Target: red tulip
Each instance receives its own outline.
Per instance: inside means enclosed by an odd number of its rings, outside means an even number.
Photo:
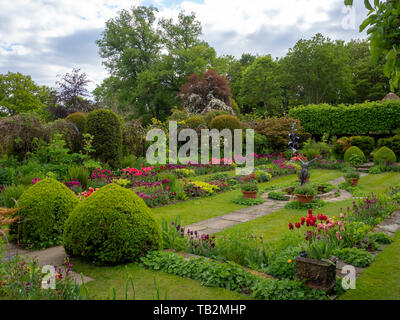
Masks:
[[[289,230],[293,230],[294,229],[294,225],[291,223],[289,223]]]

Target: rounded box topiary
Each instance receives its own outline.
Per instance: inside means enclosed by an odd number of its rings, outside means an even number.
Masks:
[[[71,122],[78,128],[79,132],[82,136],[83,132],[84,134],[87,117],[87,116],[85,113],[81,112],[78,112],[70,114],[64,119]]]
[[[63,243],[66,252],[73,256],[80,256],[103,263],[118,263],[135,260],[149,251],[161,248],[162,242],[161,231],[152,213],[143,200],[130,190],[121,187],[113,183],[103,187],[81,202],[73,211],[65,224]]]
[[[52,178],[47,178],[36,183],[25,191],[18,200],[18,207],[20,208],[19,215],[21,223],[19,227],[16,222],[10,226],[10,234],[15,238],[19,238],[19,242],[23,244],[30,244],[36,247],[48,247],[60,244],[65,222],[67,218],[79,201],[75,194],[63,184]]]
[[[396,161],[396,156],[394,152],[390,149],[384,146],[385,147],[381,147],[379,150],[375,152],[374,157],[374,163],[377,164],[386,164],[395,163]]]
[[[216,117],[211,121],[210,126],[211,129],[216,129],[220,131],[224,129],[229,129],[232,131],[235,129],[242,129],[242,126],[240,121],[237,117],[230,115],[221,115]]]
[[[120,120],[116,114],[110,110],[98,109],[88,113],[86,124],[85,131],[93,136],[93,142],[92,144],[95,151],[95,156],[101,160],[109,163],[114,168],[120,165],[122,157],[122,126]]]
[[[344,154],[344,161],[346,162],[350,162],[354,156],[356,156],[364,163],[366,160],[366,158],[362,150],[359,148],[355,146],[351,146],[353,147],[348,148]]]

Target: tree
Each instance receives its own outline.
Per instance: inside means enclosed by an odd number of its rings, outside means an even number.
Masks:
[[[67,73],[62,76],[60,80],[55,83],[58,85],[57,95],[57,99],[60,108],[64,109],[67,115],[71,113],[78,112],[91,112],[94,108],[89,100],[84,98],[90,95],[87,89],[87,85],[91,82],[88,78],[86,73],[80,73],[80,69],[73,69],[71,73]]]
[[[278,63],[272,60],[271,55],[266,55],[255,59],[243,72],[241,82],[241,88],[239,100],[245,111],[251,112],[253,108],[262,108],[264,112],[268,112],[271,116],[281,104],[281,91],[277,77]]]
[[[147,124],[153,116],[163,121],[170,115],[171,109],[179,103],[177,94],[189,75],[203,72],[213,64],[216,55],[215,50],[206,43],[198,39],[201,33],[201,23],[195,19],[194,12],[187,16],[181,11],[176,22],[171,19],[161,19],[157,24],[155,14],[158,10],[153,7],[134,7],[129,11],[122,11],[118,17],[107,22],[106,30],[103,32],[102,39],[97,42],[101,56],[105,59],[104,63],[112,75],[102,83],[95,91],[96,100],[127,114],[132,118],[142,118],[143,124]]]
[[[195,15],[193,12],[189,15],[185,15],[184,12],[180,12],[178,16],[178,22],[174,23],[173,19],[168,19],[162,18],[159,23],[160,28],[161,26],[162,42],[170,52],[178,49],[188,49],[196,45],[200,44],[200,40],[198,38],[202,33],[202,28],[201,23],[197,20]]]
[[[188,110],[190,114],[205,114],[212,110],[222,110],[232,112],[231,105],[231,92],[226,78],[218,75],[214,69],[208,71],[203,73],[201,78],[197,73],[189,76],[188,81],[183,85],[179,94],[182,100],[182,106]]]
[[[373,101],[380,100],[386,95],[390,88],[388,80],[384,75],[383,68],[384,70],[384,59],[382,58],[375,64],[372,63],[369,48],[369,44],[367,40],[353,40],[345,45],[348,49],[350,58],[349,65],[351,69],[354,94],[348,102],[353,103],[361,103],[367,100]]]
[[[381,57],[385,57],[386,63],[385,62],[384,73],[389,78],[392,91],[400,87],[400,2],[397,0],[385,0],[387,1],[374,0],[374,6],[372,6],[369,0],[364,0],[365,7],[369,10],[368,16],[360,26],[360,32],[361,32],[368,27],[367,32],[369,36],[371,53],[373,62],[377,63]],[[353,0],[344,0],[345,5],[353,5]]]
[[[34,82],[29,75],[24,75],[20,73],[15,73],[9,72],[6,74],[0,75],[0,116],[12,116],[20,113],[36,111],[42,110],[45,106],[44,102],[49,99],[47,87],[41,87],[34,83]]]
[[[328,38],[323,37],[320,33],[309,40],[299,40],[295,45],[281,61],[282,70],[281,71],[283,85],[289,88],[291,104],[306,104],[327,102],[334,104],[345,102],[352,94],[351,71],[349,65],[349,56],[343,41],[332,41]]]

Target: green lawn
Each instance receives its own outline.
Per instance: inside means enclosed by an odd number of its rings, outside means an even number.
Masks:
[[[135,264],[128,264],[126,266],[130,275],[133,279],[137,300],[153,300],[155,292],[154,277],[156,277],[157,282],[161,290],[161,297],[163,300],[167,291],[167,300],[247,300],[251,297],[224,289],[220,288],[205,287],[195,280],[190,279],[157,271],[147,270]],[[95,279],[95,280],[87,283],[86,286],[89,291],[89,299],[105,299],[112,288],[116,288],[117,299],[125,299],[125,293],[127,274],[124,266],[106,267],[99,267],[93,266],[75,259],[73,261],[74,271],[84,274]],[[132,297],[132,289],[130,293]]]
[[[400,300],[400,231],[395,234],[395,241],[384,249],[381,253],[377,255],[374,262],[369,267],[364,270],[356,282],[356,289],[350,290],[339,298],[343,300]]]
[[[298,222],[302,216],[307,216],[307,210],[302,210],[282,209],[267,215],[248,222],[239,224],[231,228],[225,230],[217,234],[217,238],[225,235],[229,237],[229,234],[237,232],[250,233],[259,236],[263,236],[264,240],[272,244],[276,243],[286,235],[290,235],[294,233],[288,229],[289,222]],[[346,200],[334,203],[329,203],[322,208],[316,210],[313,212],[317,213],[321,212],[329,217],[334,216],[338,216],[340,212],[340,208],[347,208],[352,202],[352,200]]]
[[[396,172],[387,172],[380,174],[371,174],[367,176],[360,178],[359,185],[362,191],[365,192],[383,193],[391,186],[397,186],[400,182],[400,173]]]
[[[233,191],[227,192],[204,198],[190,200],[171,205],[161,207],[152,209],[158,222],[161,223],[162,216],[163,217],[168,220],[172,220],[175,216],[180,216],[182,224],[186,225],[201,221],[228,213],[243,208],[243,206],[232,203],[232,200],[242,193],[239,189]],[[320,182],[326,182],[342,176],[342,172],[335,170],[323,170],[320,169],[311,171],[311,181]],[[259,188],[262,189],[268,186],[276,184],[281,184],[296,181],[297,177],[296,175],[291,175],[287,176],[279,177],[268,182],[259,184]]]

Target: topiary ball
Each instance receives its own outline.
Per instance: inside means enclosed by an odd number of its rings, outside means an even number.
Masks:
[[[17,236],[19,235],[19,241],[23,244],[31,244],[36,247],[50,247],[61,243],[61,238],[64,227],[64,223],[67,218],[79,201],[75,194],[63,184],[52,178],[47,178],[36,183],[25,191],[18,200],[19,214],[22,222],[18,230],[18,225],[15,223],[11,225],[10,234]]]
[[[348,148],[344,154],[344,161],[349,163],[352,157],[352,156],[356,156],[364,163],[366,160],[366,158],[362,150],[359,148],[355,146],[351,146],[353,147]]]
[[[384,146],[385,147],[381,147],[374,155],[374,163],[377,164],[388,164],[395,163],[396,161],[396,156],[394,152],[390,149],[389,148]]]
[[[232,131],[235,129],[241,129],[242,127],[240,120],[236,117],[231,115],[221,115],[216,117],[211,121],[210,126],[211,129],[216,129],[220,131],[224,129],[229,129]]]
[[[65,224],[63,243],[66,252],[71,255],[84,257],[102,263],[119,263],[134,260],[144,255],[147,251],[160,249],[162,244],[161,231],[152,213],[143,200],[130,190],[121,187],[113,183],[103,187],[82,201],[73,211]]]

